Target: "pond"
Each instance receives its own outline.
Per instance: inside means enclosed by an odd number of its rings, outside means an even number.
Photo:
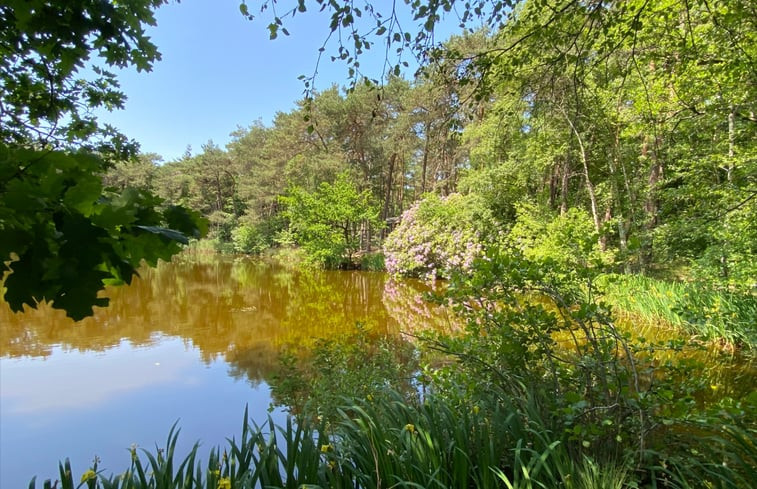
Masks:
[[[244,406],[249,406],[250,417],[261,424],[271,416],[276,423],[284,420],[284,408],[275,406],[269,381],[279,367],[278,356],[283,347],[308,346],[317,338],[338,338],[354,331],[357,323],[373,333],[397,335],[429,328],[445,328],[449,323],[446,312],[421,300],[424,289],[420,282],[390,280],[384,273],[305,271],[259,261],[213,255],[160,264],[156,269],[144,269],[130,286],[109,289],[110,307],[95,310],[95,315],[77,324],[47,306],[16,315],[0,303],[0,488],[26,487],[32,476],[37,475],[39,488],[46,478],[56,479],[58,462],[69,456],[75,474],[81,474],[97,456],[105,473],[121,473],[129,464],[128,448],[134,445],[154,450],[156,445],[163,446],[171,425],[176,421],[181,430],[178,449],[183,454],[199,439],[202,443],[200,454],[204,460],[212,447],[225,444],[226,437],[240,436]]]

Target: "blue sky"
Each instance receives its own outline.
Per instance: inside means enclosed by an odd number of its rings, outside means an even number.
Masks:
[[[269,18],[259,17],[251,22],[239,13],[239,0],[182,0],[181,4],[171,3],[156,11],[157,26],[148,29],[148,33],[162,54],[162,61],[156,63],[152,71],[139,73],[132,69],[118,72],[121,88],[128,97],[125,110],[98,113],[100,120],[111,124],[141,144],[142,151],[158,153],[167,161],[179,158],[189,145],[195,155],[209,139],[222,147],[230,140],[229,134],[239,126],[246,127],[259,118],[266,125],[270,125],[276,112],[293,110],[296,101],[302,98],[304,86],[297,76],[312,73],[316,65],[318,50],[328,35],[329,17],[311,10],[285,22],[290,34],[270,41],[267,26]],[[347,66],[323,56],[315,87],[328,88],[332,83],[347,84]],[[384,61],[384,50],[377,46],[361,58],[361,67],[367,75],[380,78]],[[455,22],[449,21],[445,33],[457,31]],[[256,13],[253,5],[259,2],[248,2],[251,13]],[[376,0],[375,5],[380,6],[387,0]]]

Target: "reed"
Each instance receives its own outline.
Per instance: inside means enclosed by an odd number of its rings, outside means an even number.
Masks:
[[[276,426],[271,419],[259,426],[250,423],[246,411],[240,439],[229,439],[226,448],[212,448],[205,465],[199,460],[197,443],[183,459],[175,451],[179,431],[175,424],[170,430],[164,447],[153,451],[131,449],[131,464],[124,473],[107,476],[99,471],[96,462],[79,477],[74,475],[67,460],[59,465],[59,481],[44,481],[43,489],[205,489],[304,488],[455,488],[459,487],[525,489],[562,487],[568,489],[611,489],[650,487],[686,488],[701,487],[739,488],[755,480],[755,431],[735,426],[705,427],[710,433],[701,445],[708,448],[699,458],[684,454],[666,458],[663,465],[639,467],[622,460],[598,461],[588,457],[573,458],[558,434],[550,432],[534,413],[521,412],[503,400],[462,405],[432,397],[419,404],[409,404],[396,397],[379,401],[362,400],[341,409],[338,422],[315,425],[304,419],[297,423],[291,416],[284,426]],[[35,489],[35,479],[28,488]]]
[[[740,347],[753,351],[757,345],[757,297],[753,292],[718,289],[691,283],[665,281],[639,275],[604,275],[598,282],[604,293],[604,298],[622,314],[630,315],[648,323],[661,323],[670,325],[703,341],[719,342],[728,347]]]

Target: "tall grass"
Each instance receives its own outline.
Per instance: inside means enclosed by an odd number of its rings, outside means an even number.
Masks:
[[[175,427],[170,430],[165,447],[152,452],[132,450],[130,467],[120,475],[106,475],[98,472],[97,463],[78,477],[73,474],[68,460],[60,465],[59,488],[116,489],[149,489],[316,488],[475,488],[585,487],[562,483],[589,477],[588,470],[597,470],[595,464],[573,466],[561,443],[539,429],[538,424],[502,406],[486,407],[470,406],[462,411],[445,402],[428,400],[420,405],[409,405],[397,397],[380,402],[365,401],[340,409],[340,419],[331,425],[316,426],[305,420],[298,424],[290,417],[285,426],[277,427],[270,420],[262,426],[249,424],[246,412],[240,440],[230,439],[226,448],[212,449],[205,465],[198,459],[198,444],[181,460],[175,451],[179,430]],[[56,487],[48,479],[42,486],[46,489]],[[28,488],[36,488],[33,479]]]
[[[516,411],[506,401],[462,406],[432,397],[417,405],[408,404],[396,397],[378,402],[368,400],[355,403],[340,410],[340,418],[336,423],[315,425],[303,420],[298,424],[291,416],[284,426],[275,426],[270,419],[261,426],[250,424],[246,411],[240,439],[227,439],[227,447],[212,449],[205,464],[198,457],[198,443],[182,460],[175,451],[179,430],[172,426],[164,448],[153,451],[131,449],[131,466],[122,474],[106,475],[97,470],[97,462],[80,476],[75,476],[68,461],[59,465],[59,481],[45,481],[42,489],[180,489],[325,488],[489,488],[530,489],[534,488],[603,489],[653,487],[683,488],[704,487],[736,488],[748,486],[755,478],[755,451],[757,439],[754,430],[728,426],[703,439],[703,446],[713,448],[697,458],[687,454],[662,460],[663,464],[653,467],[633,467],[623,460],[598,462],[586,456],[574,461],[557,434],[551,433],[535,415]],[[28,488],[36,489],[33,479]]]
[[[704,341],[722,342],[724,346],[741,347],[751,350],[757,349],[757,295],[748,291],[735,291],[714,289],[691,283],[663,281],[639,275],[608,275],[600,277],[599,284],[604,293],[605,299],[623,314],[626,314],[650,323],[666,323],[698,338]]]

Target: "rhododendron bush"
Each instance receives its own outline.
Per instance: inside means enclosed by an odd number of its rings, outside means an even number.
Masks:
[[[449,277],[453,271],[467,272],[471,270],[474,260],[483,257],[486,248],[497,234],[497,228],[493,216],[480,197],[473,195],[451,194],[445,197],[429,194],[405,211],[398,226],[389,234],[384,245],[387,271],[392,274],[421,277],[427,280],[433,280],[440,277]]]

